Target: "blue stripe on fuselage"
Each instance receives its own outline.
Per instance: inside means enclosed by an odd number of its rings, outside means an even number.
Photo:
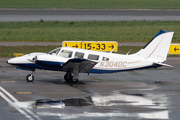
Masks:
[[[46,61],[38,60],[36,60],[36,64],[40,66],[42,66],[48,68],[58,69],[61,68],[64,63],[62,62]]]
[[[35,63],[23,63],[19,64],[11,64],[17,66],[21,68],[26,68],[24,69],[28,68],[33,69],[37,69],[50,70],[58,71],[62,71],[61,68],[51,68],[45,67],[38,65]]]

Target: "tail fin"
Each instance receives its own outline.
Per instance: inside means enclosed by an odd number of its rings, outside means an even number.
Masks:
[[[174,32],[170,31],[164,31],[160,30],[154,37],[151,41],[146,44],[146,45],[138,52],[134,54],[142,57],[149,58],[150,58],[158,60],[158,62],[164,62],[166,60],[169,49],[172,39]]]

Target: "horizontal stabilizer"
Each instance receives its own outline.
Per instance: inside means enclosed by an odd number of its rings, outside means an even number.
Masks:
[[[172,67],[174,66],[162,63],[153,63],[154,66],[164,66],[168,67]]]

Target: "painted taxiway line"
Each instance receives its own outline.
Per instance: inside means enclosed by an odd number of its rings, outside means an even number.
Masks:
[[[22,95],[27,94],[25,95],[30,94],[34,94],[31,92],[14,92],[17,94],[21,94]]]
[[[77,92],[42,92],[39,94],[80,94]]]
[[[15,83],[15,81],[0,81],[3,83]]]
[[[19,101],[7,91],[2,87],[0,85],[0,96],[5,100],[17,110],[27,118],[30,120],[35,120],[33,119],[42,120],[38,117],[40,116],[35,115],[32,111],[29,110],[24,108],[20,108],[16,103],[19,103]]]
[[[13,106],[13,102],[0,91],[0,96],[10,104],[17,110],[27,118],[30,120],[32,120],[34,119],[25,112],[25,111],[14,105]]]

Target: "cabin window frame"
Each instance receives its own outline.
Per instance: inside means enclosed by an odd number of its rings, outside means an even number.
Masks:
[[[94,60],[99,60],[100,56],[95,54],[89,54],[87,58],[87,59]],[[96,56],[97,56],[97,58],[92,58]]]
[[[74,57],[74,58],[84,58],[85,53],[81,52],[77,52],[79,51],[75,52]],[[77,56],[77,54],[78,54],[78,55]],[[80,56],[81,57],[79,57],[79,56]]]

